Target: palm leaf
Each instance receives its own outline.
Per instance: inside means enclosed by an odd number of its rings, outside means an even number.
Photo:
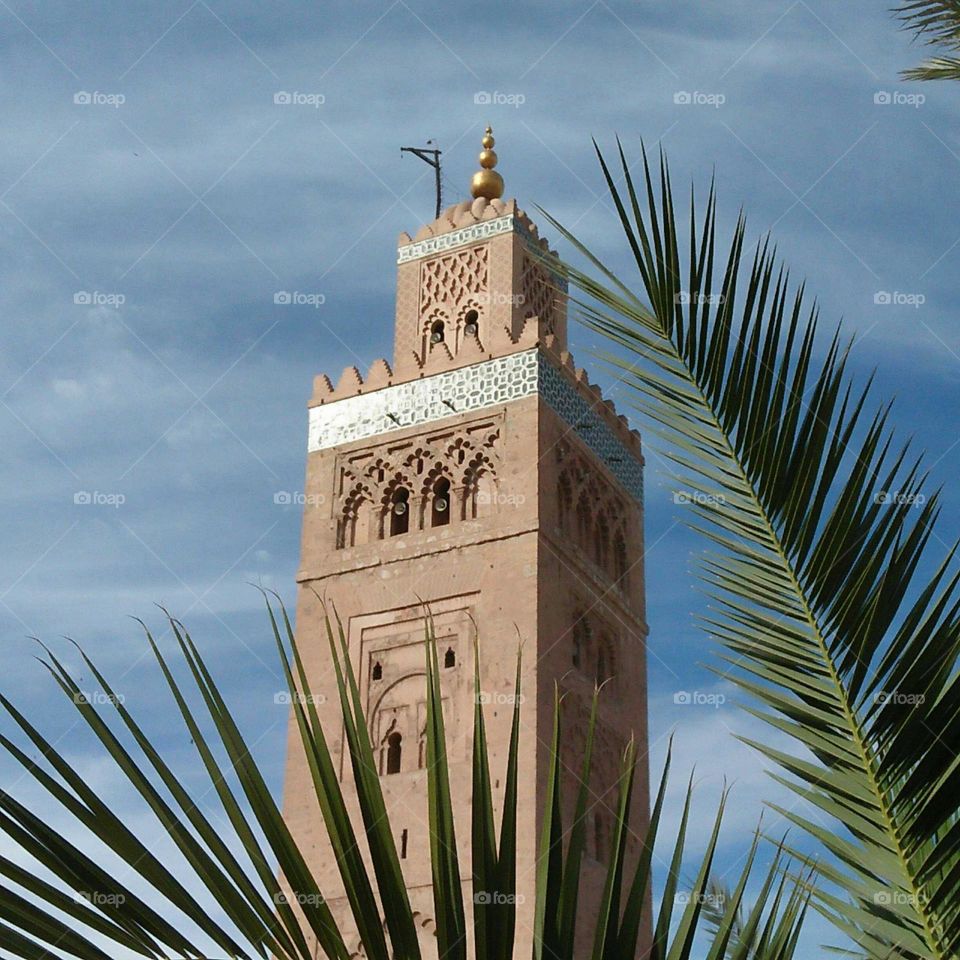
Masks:
[[[942,47],[947,51],[955,53],[960,51],[960,0],[907,0],[894,10],[906,29],[914,31],[919,38],[931,45]],[[903,72],[902,76],[909,80],[960,80],[960,56],[938,56],[930,58],[918,67]]]
[[[147,958],[265,958],[314,960],[317,943],[324,956],[343,959],[349,952],[305,857],[290,833],[224,697],[190,633],[172,617],[167,622],[192,683],[181,685],[148,629],[148,643],[233,834],[225,833],[200,809],[92,660],[80,651],[84,662],[107,696],[89,703],[68,667],[46,647],[42,663],[123,778],[145,801],[163,832],[177,847],[186,866],[175,871],[163,863],[10,699],[0,701],[14,727],[44,759],[44,767],[7,736],[0,736],[0,745],[46,795],[50,809],[42,816],[5,792],[0,792],[0,829],[12,846],[42,864],[50,880],[0,856],[0,949],[4,956],[36,960],[53,956],[90,960],[110,960],[119,948]],[[362,834],[351,821],[293,631],[281,604],[279,618],[268,598],[268,618],[290,694],[292,714],[365,956],[379,960],[420,957],[419,946],[347,645],[338,621],[327,618],[328,636],[362,819]],[[516,814],[521,701],[519,660],[501,820],[497,839],[483,710],[478,695],[474,721],[472,857],[474,889],[497,893],[486,911],[470,909],[463,899],[449,776],[436,645],[428,615],[426,637],[430,824],[439,956],[465,956],[467,917],[474,916],[477,960],[511,960],[516,922]],[[589,745],[581,775],[572,834],[560,823],[559,697],[546,793],[558,802],[548,807],[538,868],[536,957],[570,958],[576,922],[593,921],[595,960],[634,960],[651,882],[652,853],[666,794],[668,762],[640,854],[633,863],[626,850],[637,752],[632,744],[624,754],[601,919],[578,916],[577,903],[590,768]],[[791,960],[810,893],[809,881],[792,882],[777,856],[738,935],[757,960]],[[687,960],[698,931],[707,930],[701,907],[720,831],[722,805],[690,895],[681,896],[684,830],[677,839],[651,958]],[[53,828],[51,811],[70,813],[85,831],[81,845]],[[104,866],[82,849],[92,838],[108,849],[122,870]],[[733,919],[714,922],[714,945],[731,941]],[[197,884],[218,904],[221,921],[188,890]],[[137,748],[130,750],[112,728],[111,715]],[[149,904],[129,888],[145,882],[151,891]],[[196,693],[205,713],[199,716],[188,703]],[[752,852],[738,889],[742,890],[754,864]],[[673,933],[674,904],[685,903]],[[137,878],[128,886],[117,877]]]
[[[767,239],[745,256],[745,221],[738,219],[724,257],[716,249],[716,200],[712,187],[701,218],[691,197],[688,249],[683,253],[666,161],[655,178],[644,155],[639,188],[621,147],[618,166],[623,188],[598,149],[601,167],[642,282],[642,295],[618,278],[562,225],[552,221],[590,264],[587,271],[567,268],[586,322],[618,348],[608,358],[676,465],[678,485],[710,495],[692,499],[693,525],[710,544],[701,572],[716,603],[704,626],[729,650],[730,676],[767,708],[759,713],[805,748],[796,756],[755,743],[770,760],[785,768],[796,791],[847,829],[821,828],[795,813],[788,816],[829,849],[850,898],[818,905],[871,956],[949,958],[960,952],[960,765],[955,746],[960,740],[960,600],[950,554],[927,578],[920,571],[939,511],[939,493],[925,491],[922,462],[894,444],[886,406],[868,413],[870,384],[855,389],[846,373],[848,350],[838,332],[821,341],[816,307],[808,305],[803,287],[794,288]]]

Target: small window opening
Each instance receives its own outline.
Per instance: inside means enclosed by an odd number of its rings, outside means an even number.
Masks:
[[[455,651],[451,648],[447,648],[444,658],[444,668],[453,668],[456,664],[456,656]]]
[[[407,855],[408,835],[408,829],[403,829],[401,833],[400,854],[401,859],[406,859]]]
[[[407,533],[409,528],[409,491],[402,487],[396,490],[392,498],[390,510],[390,535],[394,536]]]
[[[373,665],[371,673],[372,680],[381,680],[383,675],[383,671],[381,662],[377,661]]]
[[[478,332],[478,322],[479,316],[477,310],[469,310],[464,317],[464,334],[467,336],[476,336]]]
[[[438,344],[444,342],[445,337],[444,328],[444,324],[442,320],[438,320],[432,325],[430,339],[431,344]]]
[[[431,526],[447,525],[450,520],[450,480],[441,477],[434,486],[431,507]]]
[[[400,772],[401,766],[402,742],[402,735],[398,732],[393,732],[388,736],[387,745],[386,774],[395,774]]]

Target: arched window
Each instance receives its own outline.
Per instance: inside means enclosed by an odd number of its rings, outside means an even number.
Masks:
[[[402,742],[402,737],[399,732],[395,731],[388,735],[387,739],[386,760],[386,774],[395,774],[400,772],[401,766]]]
[[[401,831],[400,856],[401,859],[406,859],[407,855],[408,841],[408,831],[406,828]]]
[[[595,562],[600,569],[606,569],[608,557],[609,524],[605,515],[600,514],[597,519],[594,532],[593,543],[593,554]]]
[[[450,481],[446,478],[440,478],[433,486],[431,502],[431,527],[449,524],[451,511],[450,504]]]
[[[456,664],[456,656],[455,652],[452,648],[448,648],[445,653],[444,660],[444,668],[453,668]]]
[[[424,769],[426,765],[426,728],[425,726],[421,729],[418,741],[418,769]]]
[[[380,661],[376,661],[373,665],[371,672],[371,678],[376,681],[382,679],[383,673],[382,665]]]
[[[572,488],[569,478],[565,475],[560,478],[558,485],[558,524],[562,533],[569,535],[572,511]]]
[[[398,487],[394,492],[391,499],[389,510],[389,536],[404,535],[409,529],[409,491],[404,487]]]
[[[359,493],[354,493],[346,502],[338,525],[337,536],[337,548],[346,548],[362,544],[367,542],[369,519],[367,512],[368,501]]]
[[[475,519],[490,515],[494,512],[497,498],[494,476],[486,465],[482,461],[472,463],[466,473],[464,483],[462,519],[466,520]]]
[[[627,578],[628,570],[626,541],[622,532],[619,532],[614,539],[613,550],[613,558],[614,576],[616,584],[624,590],[628,587]]]
[[[470,337],[476,336],[478,332],[478,327],[479,315],[477,310],[471,309],[464,316],[464,324],[463,331],[465,336]]]
[[[445,336],[445,326],[443,320],[437,320],[431,325],[430,340],[431,344],[435,345],[444,342]]]
[[[589,547],[592,534],[592,514],[591,507],[587,493],[582,493],[578,500],[576,509],[577,531],[577,535],[581,546],[585,547]]]

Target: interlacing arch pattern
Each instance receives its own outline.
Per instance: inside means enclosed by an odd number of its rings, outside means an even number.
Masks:
[[[342,466],[341,494],[337,507],[337,548],[344,548],[450,523],[456,520],[473,519],[491,512],[496,503],[498,429],[492,425],[489,431],[445,436],[434,441],[422,441],[391,456],[357,457]]]
[[[604,480],[565,443],[560,445],[557,456],[562,465],[557,485],[558,497],[558,523],[563,537],[575,543],[583,556],[604,573],[622,590],[628,590],[628,543],[626,522],[629,512],[622,498],[611,485]]]

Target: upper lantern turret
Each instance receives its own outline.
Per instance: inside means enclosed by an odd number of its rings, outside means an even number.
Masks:
[[[472,196],[476,198],[497,199],[503,197],[504,183],[502,176],[493,169],[499,161],[496,152],[492,149],[495,143],[492,133],[492,128],[488,125],[482,140],[483,149],[477,158],[482,169],[473,174],[470,187]]]

